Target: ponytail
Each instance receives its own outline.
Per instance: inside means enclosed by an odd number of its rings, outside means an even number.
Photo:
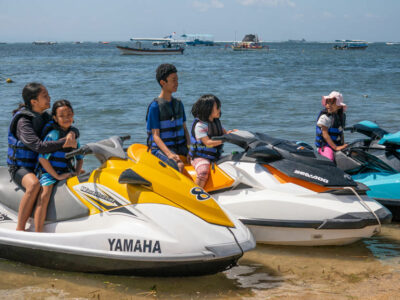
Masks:
[[[25,108],[26,107],[25,103],[19,103],[19,104],[18,108],[17,108],[12,111],[12,115],[16,115],[14,114],[19,111],[21,108]]]

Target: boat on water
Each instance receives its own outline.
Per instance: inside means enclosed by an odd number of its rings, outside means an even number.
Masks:
[[[53,41],[35,41],[31,44],[38,45],[53,45],[58,43],[54,41]]]
[[[285,42],[287,43],[306,43],[306,41],[304,38],[300,40],[296,40],[290,39]]]
[[[121,51],[123,55],[170,55],[183,54],[185,48],[184,47],[181,41],[178,41],[168,37],[166,38],[131,38],[130,40],[135,42],[134,47],[122,46],[117,45],[116,47]]]
[[[213,35],[209,34],[184,34],[180,37],[184,38],[186,45],[193,46],[214,46],[215,44]]]
[[[235,42],[232,46],[233,51],[251,51],[268,50],[269,48],[268,46],[264,45],[262,45],[257,35],[253,34],[247,34],[242,40],[241,42]]]
[[[368,43],[366,41],[360,40],[335,40],[336,44],[333,47],[333,49],[338,50],[363,50],[367,48],[368,47]]]

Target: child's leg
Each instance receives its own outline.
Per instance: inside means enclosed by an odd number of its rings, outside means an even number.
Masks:
[[[35,229],[36,232],[42,232],[47,212],[47,208],[54,184],[50,184],[52,185],[47,185],[42,187],[42,190],[39,196],[34,215]]]
[[[323,156],[326,157],[332,161],[334,161],[334,150],[331,148],[327,146],[322,146],[324,147],[318,148],[318,153]]]
[[[23,231],[25,230],[26,223],[28,219],[32,212],[33,207],[40,189],[40,184],[38,179],[34,173],[31,172],[24,175],[21,182],[22,185],[25,189],[25,193],[21,200],[19,207],[18,214],[18,221],[16,230]]]
[[[194,167],[196,171],[197,177],[195,183],[201,187],[204,187],[206,184],[209,176],[210,168],[210,161],[204,158],[196,158],[192,160],[192,164]]]

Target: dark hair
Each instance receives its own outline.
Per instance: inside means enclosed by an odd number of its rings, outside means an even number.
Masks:
[[[221,107],[221,103],[219,99],[215,96],[212,94],[205,94],[200,97],[195,103],[192,107],[192,108],[191,112],[194,117],[204,122],[208,121],[213,109],[214,103],[216,103],[218,109],[219,108]]]
[[[42,90],[43,90],[44,86],[43,84],[34,82],[32,82],[25,85],[22,91],[22,97],[24,101],[24,103],[20,103],[18,108],[13,111],[14,115],[17,111],[23,107],[25,107],[29,109],[32,109],[31,100],[33,99],[37,99],[37,98]]]
[[[343,128],[345,127],[346,119],[346,115],[345,115],[343,107],[340,107],[337,111],[338,117],[339,115],[340,122]]]
[[[161,87],[160,81],[162,80],[167,81],[167,78],[170,74],[177,73],[177,70],[175,66],[171,64],[160,64],[156,70],[156,77],[157,81],[160,85]]]
[[[62,99],[54,102],[52,109],[52,115],[53,117],[56,116],[57,110],[58,108],[66,106],[70,108],[73,113],[73,109],[71,104],[68,100]]]

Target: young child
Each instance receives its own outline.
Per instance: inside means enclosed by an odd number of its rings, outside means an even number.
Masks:
[[[342,94],[336,91],[332,91],[328,96],[322,96],[322,104],[325,108],[318,114],[316,129],[316,140],[315,144],[318,149],[318,153],[333,161],[334,161],[334,152],[339,151],[347,147],[347,144],[344,144],[344,138],[343,129],[345,126],[346,117],[345,112],[347,108],[347,105],[343,103],[343,98]]]
[[[20,202],[18,213],[18,221],[16,230],[20,231],[24,231],[28,220],[32,212],[34,204],[40,191],[40,183],[35,173],[35,169],[38,159],[38,153],[48,153],[67,148],[76,147],[76,142],[75,138],[79,132],[72,132],[74,128],[68,133],[66,137],[57,141],[41,141],[41,133],[44,126],[52,117],[46,112],[50,105],[50,97],[47,89],[43,84],[35,82],[31,82],[26,84],[22,91],[22,95],[24,103],[19,105],[17,109],[13,111],[13,117],[10,124],[8,135],[8,148],[7,161],[11,178],[16,184],[24,188],[25,192]]]
[[[39,155],[39,161],[43,169],[40,178],[40,182],[42,189],[38,199],[34,215],[35,229],[36,232],[41,232],[43,228],[46,216],[47,208],[54,184],[70,177],[74,174],[80,174],[82,168],[83,160],[83,156],[76,156],[77,161],[74,167],[71,162],[65,158],[65,153],[72,151],[71,147],[51,153]],[[72,106],[68,100],[58,100],[53,104],[52,113],[54,123],[43,141],[55,141],[67,135],[71,128],[73,121],[74,114]],[[77,142],[77,148],[80,147],[78,140]]]
[[[210,168],[210,164],[218,159],[222,152],[222,141],[218,140],[212,140],[211,138],[215,136],[220,136],[224,134],[229,133],[223,128],[219,119],[221,112],[221,102],[217,97],[211,94],[207,94],[200,97],[192,107],[192,113],[195,118],[191,130],[191,145],[189,154],[192,159],[191,162],[197,173],[196,184],[202,187],[204,187],[209,176]]]
[[[188,152],[188,147],[190,140],[186,125],[186,117],[183,104],[180,100],[173,97],[172,94],[177,91],[178,85],[178,79],[177,70],[174,65],[168,64],[161,64],[156,71],[156,78],[161,87],[161,91],[158,97],[153,100],[148,107],[146,117],[148,137],[147,144],[152,153],[168,164],[171,159],[177,164],[180,172],[182,172],[184,165],[179,156],[180,155],[187,156]]]

